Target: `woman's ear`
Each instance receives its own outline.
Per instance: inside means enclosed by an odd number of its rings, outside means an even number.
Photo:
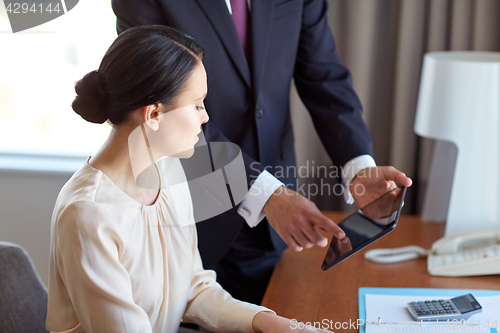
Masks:
[[[151,130],[156,131],[159,129],[159,118],[161,106],[160,102],[155,104],[153,104],[143,107],[143,117],[144,125],[149,127]]]

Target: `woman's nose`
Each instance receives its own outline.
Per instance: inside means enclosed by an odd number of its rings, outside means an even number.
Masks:
[[[208,122],[209,118],[208,114],[205,109],[204,109],[201,114],[200,117],[200,123],[203,124],[207,122]]]

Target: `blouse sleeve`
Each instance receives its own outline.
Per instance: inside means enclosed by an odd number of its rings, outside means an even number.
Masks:
[[[253,318],[259,312],[264,311],[275,312],[264,307],[240,301],[235,299],[216,282],[216,275],[214,271],[203,269],[201,258],[197,247],[196,236],[196,232],[194,232],[194,245],[193,250],[194,254],[193,273],[192,281],[190,291],[190,298],[183,319],[189,322],[193,322],[206,328],[212,331],[229,332],[254,332],[252,324]]]
[[[57,221],[57,268],[65,289],[74,307],[75,314],[86,332],[151,332],[152,328],[147,313],[133,301],[131,280],[126,270],[120,262],[119,258],[124,244],[118,228],[115,223],[105,211],[96,203],[83,201],[72,203],[62,211]]]

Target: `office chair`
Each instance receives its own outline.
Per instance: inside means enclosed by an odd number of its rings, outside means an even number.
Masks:
[[[28,254],[25,249],[16,244],[5,242],[0,242],[0,332],[5,333],[47,333],[45,325],[47,310],[47,291],[40,279]]]

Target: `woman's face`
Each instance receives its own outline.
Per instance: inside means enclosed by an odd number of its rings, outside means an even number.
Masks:
[[[205,70],[203,64],[199,62],[187,79],[179,95],[171,105],[165,107],[165,112],[163,112],[155,119],[157,122],[157,130],[152,132],[147,131],[149,142],[152,149],[155,160],[165,156],[185,158],[191,157],[194,152],[194,146],[199,139],[198,135],[201,131],[201,124],[206,123],[209,118],[204,107],[203,101],[207,93],[207,79]]]

